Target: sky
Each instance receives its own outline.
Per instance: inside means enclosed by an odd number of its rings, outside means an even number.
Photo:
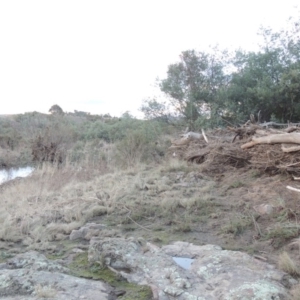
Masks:
[[[165,79],[168,65],[178,62],[181,51],[193,49],[207,51],[210,45],[218,44],[221,49],[234,49],[257,50],[258,40],[257,32],[261,25],[278,30],[285,27],[290,16],[299,15],[299,0],[276,1],[272,0],[122,0],[25,0],[0,0],[0,114],[14,114],[35,111],[47,113],[52,105],[57,104],[67,113],[76,110],[89,112],[93,114],[104,114],[109,113],[113,116],[118,116],[127,111],[136,116],[141,116],[140,108],[143,100],[160,94],[156,82],[156,78]]]

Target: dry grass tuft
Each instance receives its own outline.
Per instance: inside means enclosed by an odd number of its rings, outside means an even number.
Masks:
[[[298,276],[300,275],[300,271],[298,267],[295,263],[290,257],[287,252],[284,252],[280,254],[278,260],[278,267],[282,270],[293,276]]]
[[[300,284],[295,285],[291,290],[291,294],[292,296],[291,300],[300,300]]]
[[[192,170],[193,169],[193,165],[183,160],[180,160],[176,158],[171,158],[168,160],[164,161],[164,162],[162,165],[162,170],[168,172],[188,172]]]
[[[42,298],[54,298],[56,296],[57,292],[55,289],[50,286],[42,286],[41,284],[37,284],[39,285],[35,286],[35,291],[34,291],[37,297]]]

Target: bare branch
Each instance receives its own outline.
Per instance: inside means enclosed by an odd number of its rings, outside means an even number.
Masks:
[[[203,137],[207,144],[209,143],[206,135],[203,129],[201,129]]]
[[[290,186],[286,186],[286,188],[293,191],[300,192],[300,189],[295,188]]]
[[[244,149],[252,147],[255,145],[260,144],[272,144],[283,143],[300,144],[300,134],[298,133],[286,133],[282,134],[275,134],[267,136],[259,137],[253,137],[251,141],[247,143],[242,145],[241,148]]]
[[[283,144],[281,146],[282,151],[286,153],[295,152],[300,151],[300,146],[296,146],[292,145],[294,146],[290,146]]]

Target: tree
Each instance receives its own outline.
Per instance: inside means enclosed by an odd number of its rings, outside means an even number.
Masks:
[[[276,32],[268,28],[261,28],[260,33],[263,42],[258,52],[244,52],[240,50],[236,51],[234,56],[230,59],[227,51],[221,51],[217,48],[213,48],[210,53],[200,52],[193,50],[183,51],[180,56],[180,61],[168,67],[167,77],[159,82],[159,86],[162,92],[166,95],[170,102],[173,110],[185,117],[191,128],[195,121],[199,124],[208,123],[213,126],[222,124],[224,120],[236,123],[246,122],[250,115],[260,113],[261,121],[268,121],[273,118],[282,122],[290,121],[295,122],[300,122],[300,20],[291,20],[288,29]],[[154,101],[143,108],[144,112],[149,114],[158,113],[164,110],[163,105]]]
[[[145,99],[140,109],[144,114],[146,119],[150,120],[154,119],[162,121],[169,123],[172,116],[172,114],[170,110],[166,101],[159,101],[155,98],[151,98],[153,99]]]
[[[276,119],[283,122],[290,121],[294,121],[298,122],[300,119],[300,75],[299,71],[300,67],[300,40],[298,35],[294,31],[290,32],[289,31],[273,32],[269,29],[261,28],[260,34],[263,38],[264,43],[261,46],[261,50],[256,53],[244,53],[237,51],[233,63],[236,69],[232,74],[232,78],[227,91],[227,97],[228,109],[238,118],[246,119],[251,114],[261,111],[262,120],[269,121],[272,115]]]
[[[54,115],[64,115],[64,113],[62,109],[59,105],[56,104],[52,106],[51,107],[49,110],[50,113]]]
[[[190,125],[191,127],[195,120],[206,110],[213,112],[213,115],[217,115],[219,108],[223,104],[218,99],[217,94],[219,89],[227,83],[227,78],[223,70],[224,68],[226,52],[222,52],[215,48],[211,54],[190,50],[182,52],[180,56],[181,61],[168,67],[167,75],[166,79],[161,80],[160,84],[160,88],[168,97],[174,109],[184,116]]]

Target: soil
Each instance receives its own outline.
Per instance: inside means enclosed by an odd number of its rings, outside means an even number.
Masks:
[[[135,219],[126,219],[126,215],[115,215],[95,217],[91,221],[97,223],[109,223],[111,228],[120,230],[123,236],[141,237],[158,245],[168,244],[178,240],[190,242],[198,245],[215,244],[225,249],[242,251],[263,256],[269,262],[276,264],[280,253],[285,249],[297,262],[299,258],[299,246],[289,244],[300,235],[297,221],[299,217],[299,202],[300,194],[287,189],[286,185],[297,186],[290,175],[280,174],[273,176],[265,174],[258,174],[256,170],[245,170],[239,169],[225,173],[220,177],[212,178],[214,185],[210,192],[211,196],[206,202],[198,203],[199,207],[193,207],[187,211],[185,207],[178,207],[168,216],[157,213],[147,217],[137,215]],[[254,207],[265,204],[275,207],[270,215],[256,213]],[[197,192],[197,184],[190,186],[194,197],[201,197],[201,191]],[[120,224],[113,224],[116,217]],[[183,193],[177,191],[180,197]]]

